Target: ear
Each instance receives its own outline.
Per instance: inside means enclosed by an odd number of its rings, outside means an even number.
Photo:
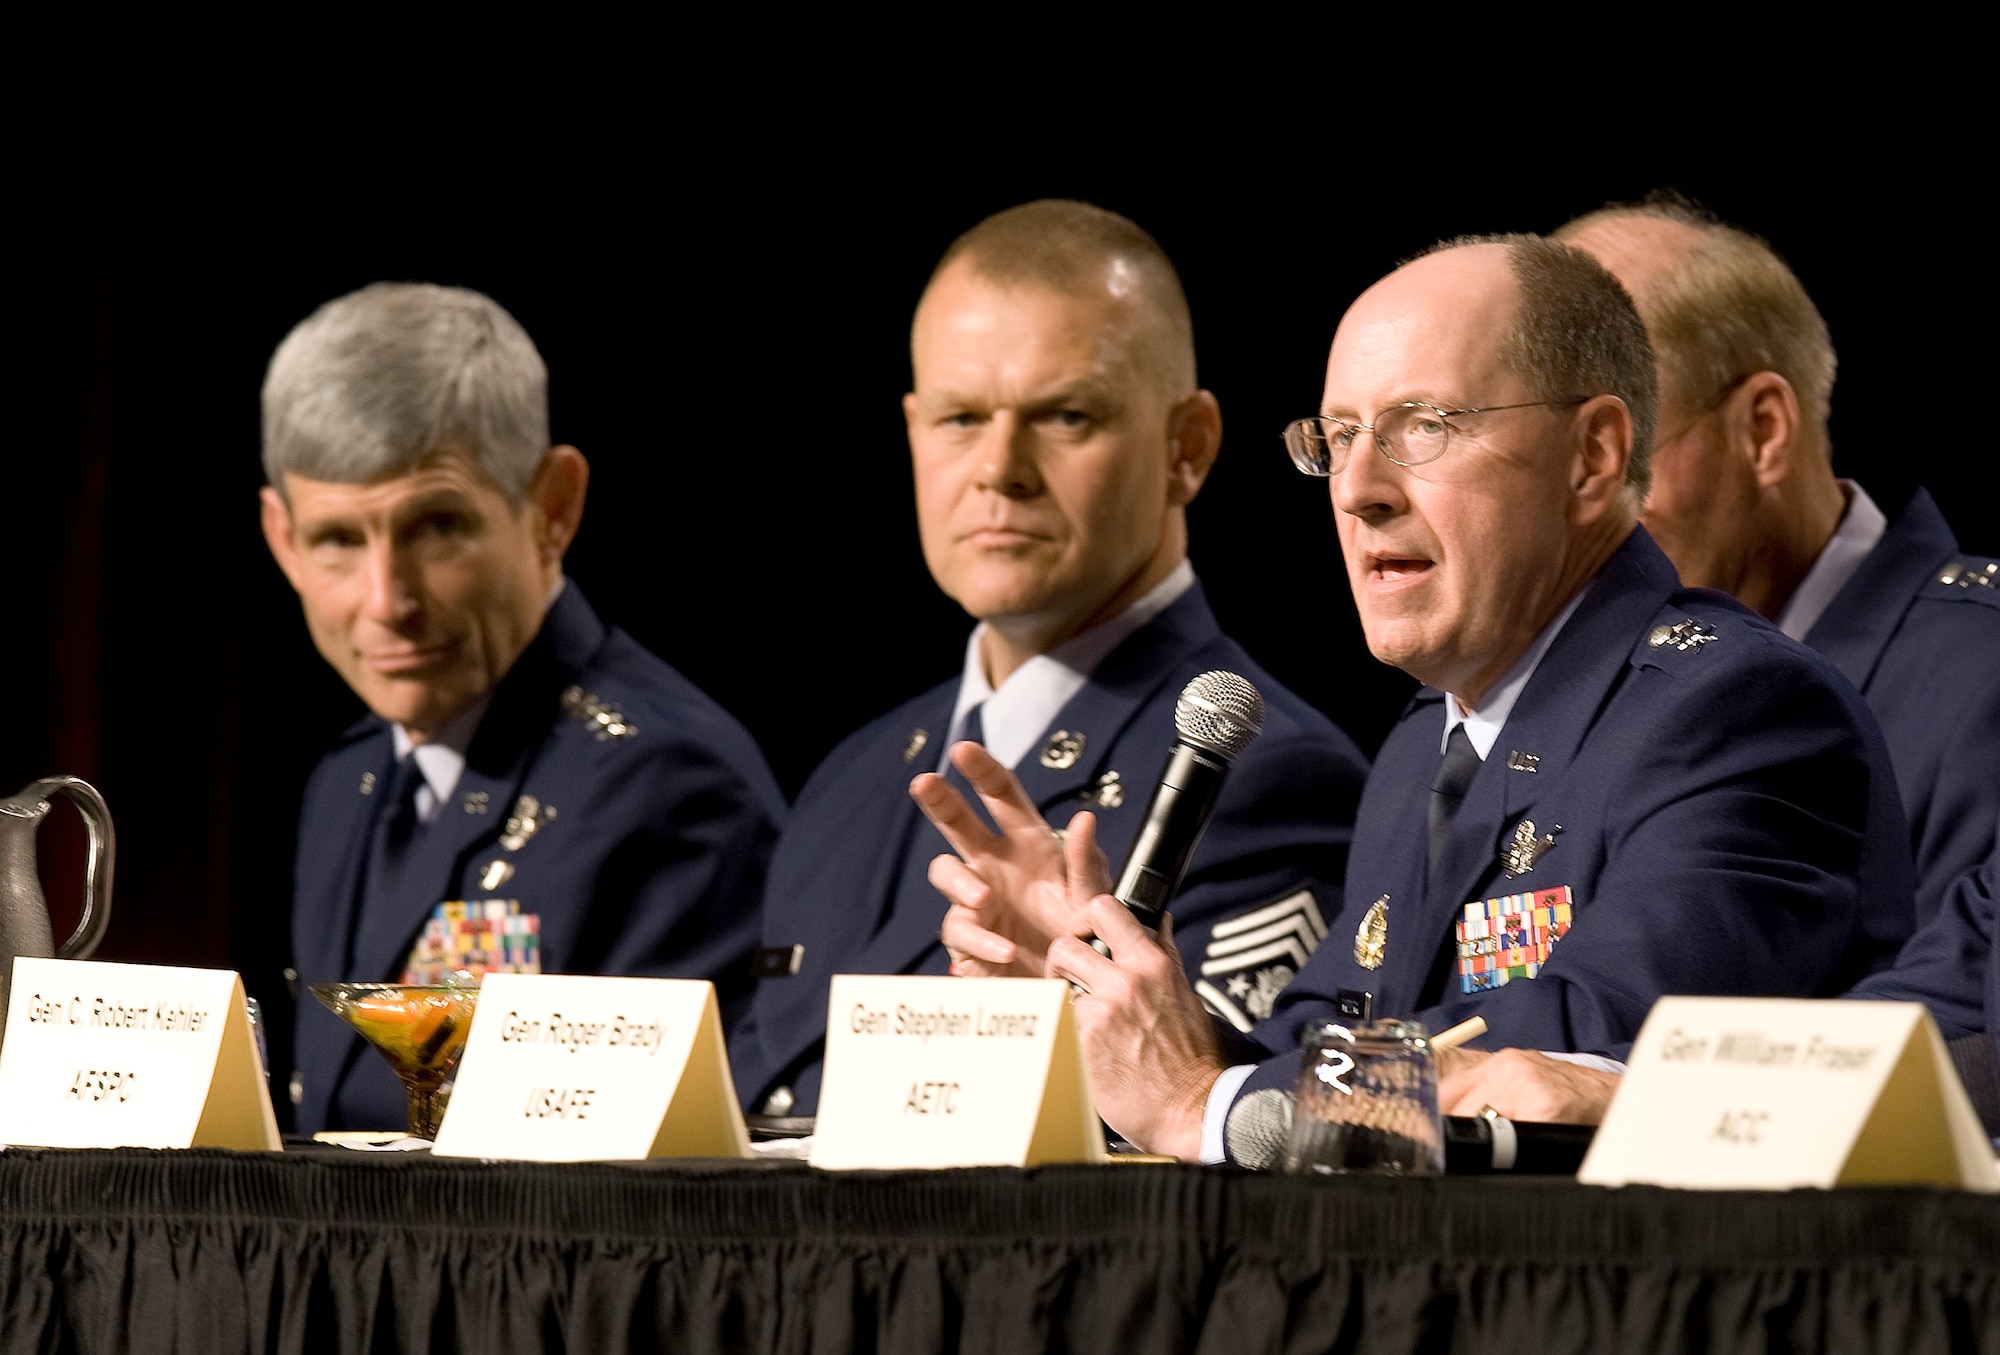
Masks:
[[[1769,488],[1788,479],[1798,461],[1801,420],[1798,398],[1788,380],[1775,372],[1765,371],[1752,374],[1730,397],[1721,413],[1732,445],[1745,457],[1760,487]]]
[[[1569,474],[1573,511],[1579,522],[1595,521],[1609,509],[1627,502],[1625,478],[1633,444],[1634,428],[1631,412],[1623,400],[1610,394],[1592,398],[1577,410],[1575,417],[1575,440]]]
[[[265,540],[277,564],[296,591],[299,587],[300,558],[293,535],[293,523],[289,508],[280,492],[274,487],[266,486],[260,490],[260,521]]]
[[[588,463],[577,448],[566,445],[559,445],[549,449],[538,466],[528,492],[528,500],[537,513],[536,542],[541,561],[545,566],[557,567],[577,534],[584,508],[589,477]]]
[[[1168,442],[1171,459],[1169,468],[1168,501],[1171,506],[1184,507],[1196,497],[1217,458],[1222,437],[1222,419],[1217,398],[1208,390],[1199,390],[1174,408],[1170,416]]]

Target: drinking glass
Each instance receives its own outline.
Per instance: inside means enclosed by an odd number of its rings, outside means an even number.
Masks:
[[[417,1138],[434,1140],[447,1102],[446,1086],[456,1069],[474,1013],[478,991],[476,986],[399,984],[383,982],[336,982],[310,985],[313,995],[369,1041],[387,1060],[406,1090],[408,1131]]]
[[[1360,1022],[1323,1022],[1309,1025],[1302,1036],[1302,1063],[1284,1163],[1288,1172],[1438,1175],[1444,1170],[1443,1124],[1438,1104],[1437,1075],[1426,1028],[1420,1023],[1394,1019]]]

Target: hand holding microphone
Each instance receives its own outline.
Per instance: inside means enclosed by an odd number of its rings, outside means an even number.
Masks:
[[[1177,737],[1112,893],[1148,931],[1156,931],[1170,900],[1177,891],[1214,808],[1231,761],[1248,747],[1261,731],[1264,704],[1253,685],[1236,673],[1218,670],[1197,675],[1185,686],[1174,708]],[[1101,952],[1109,953],[1100,942],[1094,943]]]

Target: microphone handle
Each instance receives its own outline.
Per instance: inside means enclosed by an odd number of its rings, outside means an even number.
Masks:
[[[1219,755],[1177,739],[1141,823],[1113,894],[1148,931],[1156,930],[1168,904],[1181,883],[1192,854],[1210,817],[1229,763]]]

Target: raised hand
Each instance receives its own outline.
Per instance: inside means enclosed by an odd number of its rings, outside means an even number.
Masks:
[[[940,932],[957,975],[1045,977],[1045,954],[1055,937],[1091,935],[1082,909],[1093,895],[1110,890],[1108,867],[1095,841],[1095,816],[1081,811],[1058,838],[1012,774],[978,743],[962,742],[951,748],[951,760],[980,796],[999,831],[995,832],[955,789],[934,773],[919,774],[911,783],[911,795],[958,855],[941,855],[931,862],[927,878],[951,904]]]

